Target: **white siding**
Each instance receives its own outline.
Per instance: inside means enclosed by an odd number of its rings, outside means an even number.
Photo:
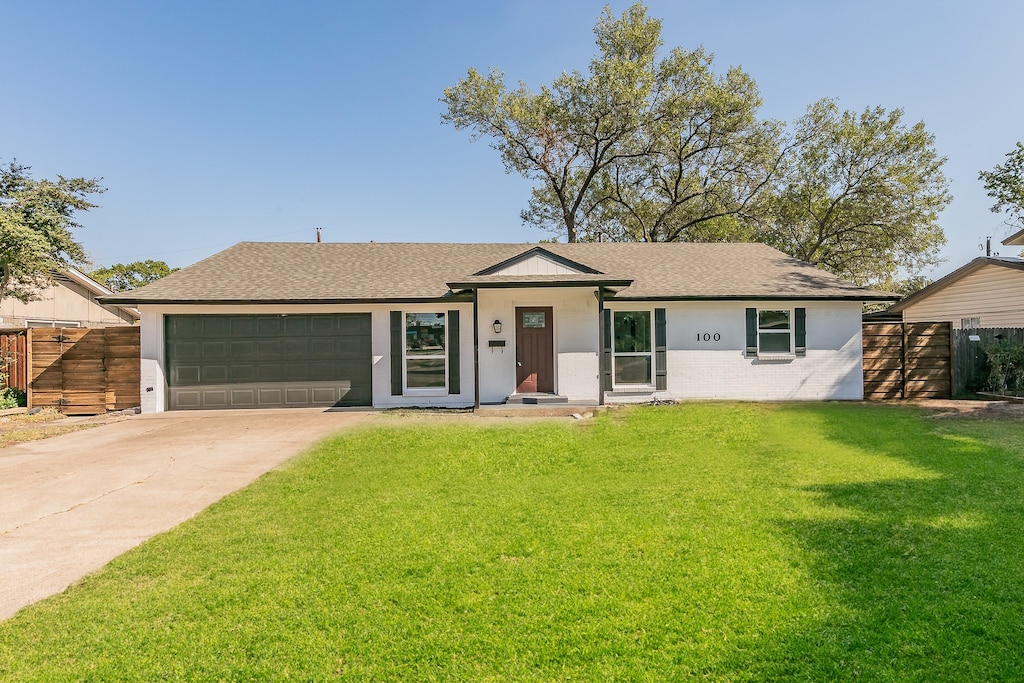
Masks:
[[[166,383],[163,315],[174,314],[263,314],[370,313],[372,329],[372,383],[373,403],[374,407],[426,406],[466,407],[474,404],[474,365],[473,360],[472,305],[468,303],[450,304],[405,305],[399,304],[353,305],[296,305],[292,306],[256,305],[204,305],[142,306],[141,355],[142,412],[160,412],[166,409]],[[433,395],[391,396],[390,313],[393,309],[408,312],[445,312],[452,310],[460,310],[460,393],[455,395],[443,394]]]
[[[611,310],[667,310],[667,390],[645,398],[767,400],[826,400],[862,398],[861,303],[854,302],[607,302]],[[142,404],[144,413],[166,410],[163,327],[164,314],[343,313],[371,313],[373,405],[380,408],[400,405],[468,406],[474,404],[473,308],[471,303],[410,305],[240,306],[143,306],[142,310]],[[598,311],[593,289],[587,288],[522,288],[479,292],[479,346],[480,402],[498,404],[515,391],[515,310],[517,306],[549,306],[553,307],[555,392],[573,401],[596,401],[600,397]],[[457,395],[391,396],[390,311],[430,312],[460,310],[460,360],[461,392]],[[806,356],[771,362],[745,356],[745,308],[807,308],[807,351]],[[607,402],[643,400],[643,396],[626,396],[607,394]],[[502,349],[487,346],[491,339],[503,339],[507,345]],[[502,332],[496,335],[491,327],[494,319],[502,320]]]
[[[551,306],[553,310],[555,358],[555,393],[574,401],[597,401],[599,397],[598,364],[599,352],[597,302],[592,288],[523,288],[500,290],[481,290],[479,295],[480,399],[482,403],[500,403],[516,390],[515,307],[538,306]],[[505,339],[506,346],[502,349],[488,347],[488,340]],[[502,334],[493,334],[492,323],[496,318],[502,322]]]
[[[667,391],[656,392],[656,397],[676,399],[791,400],[859,400],[863,396],[861,303],[857,302],[739,301],[721,302],[609,303],[612,310],[642,310],[654,306],[666,308],[667,356]],[[806,356],[770,361],[746,357],[745,311],[747,307],[781,309],[806,308],[807,348]],[[704,340],[705,332],[711,339]]]
[[[1024,327],[1024,271],[1016,269],[987,264],[972,273],[907,307],[902,313],[906,322],[939,322],[950,321],[957,330],[961,325],[961,319],[979,317],[981,327]]]
[[[516,276],[521,275],[553,275],[576,274],[581,272],[568,267],[541,255],[535,255],[526,259],[511,264],[503,269],[495,271],[494,275]]]

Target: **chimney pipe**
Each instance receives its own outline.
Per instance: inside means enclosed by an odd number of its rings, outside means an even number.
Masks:
[[[322,239],[321,238],[321,232],[322,228],[318,227],[316,229],[316,241],[317,243],[321,243]]]

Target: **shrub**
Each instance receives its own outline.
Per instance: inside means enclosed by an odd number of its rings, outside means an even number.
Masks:
[[[25,391],[19,389],[8,387],[0,389],[0,410],[18,407],[25,407],[27,403],[27,397]]]
[[[993,391],[1000,392],[1024,392],[1024,342],[1002,339],[998,339],[984,345],[983,349],[987,357],[989,367],[988,388]]]

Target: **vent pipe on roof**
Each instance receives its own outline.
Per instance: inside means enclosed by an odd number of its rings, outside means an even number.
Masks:
[[[322,239],[321,238],[321,234],[322,228],[318,227],[316,229],[316,241],[317,243],[321,243]]]

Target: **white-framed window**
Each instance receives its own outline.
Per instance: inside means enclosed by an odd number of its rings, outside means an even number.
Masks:
[[[404,316],[405,343],[403,356],[405,389],[411,393],[443,393],[447,391],[447,321],[445,312],[413,313],[406,312]]]
[[[24,322],[26,327],[39,328],[43,327],[44,328],[77,328],[82,327],[82,323],[79,321],[43,320],[33,319],[28,319]]]
[[[784,309],[757,309],[757,333],[758,355],[789,354],[793,352],[793,336],[792,311]]]
[[[973,317],[969,318],[961,318],[961,329],[978,329],[981,327],[980,322],[980,317]]]
[[[613,361],[613,386],[642,386],[647,387],[653,385],[653,356],[652,333],[653,313],[649,310],[641,311],[612,311]]]

